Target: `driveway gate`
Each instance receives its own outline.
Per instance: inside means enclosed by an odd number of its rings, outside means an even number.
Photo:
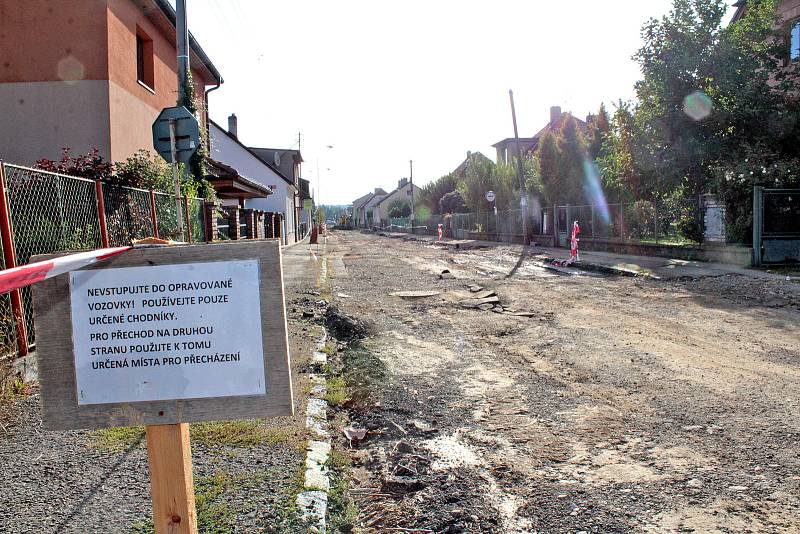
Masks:
[[[753,205],[753,266],[759,266],[765,264],[783,264],[800,263],[800,189],[769,189],[757,186],[754,188]]]

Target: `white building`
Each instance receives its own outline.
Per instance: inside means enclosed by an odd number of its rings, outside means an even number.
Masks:
[[[230,131],[226,131],[214,122],[210,121],[209,133],[211,144],[211,158],[232,167],[243,176],[272,190],[274,193],[265,198],[245,199],[242,207],[283,214],[283,223],[282,234],[285,245],[297,241],[296,200],[298,190],[293,181],[275,167],[261,159],[237,138],[235,115],[229,122]],[[222,202],[235,205],[235,199]]]

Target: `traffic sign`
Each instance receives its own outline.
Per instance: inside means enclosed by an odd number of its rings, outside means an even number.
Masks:
[[[486,200],[490,202],[494,202],[496,197],[496,196],[494,192],[490,190],[491,191],[487,191],[485,195]]]
[[[200,134],[198,121],[191,112],[181,105],[176,107],[164,108],[154,122],[152,127],[154,148],[168,163],[172,163],[170,133],[170,123],[174,120],[175,130],[176,162],[188,163],[191,157],[199,147],[200,141]]]

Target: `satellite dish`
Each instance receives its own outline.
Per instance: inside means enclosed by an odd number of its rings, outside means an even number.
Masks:
[[[280,166],[280,154],[277,152],[275,152],[274,155],[274,162],[275,166]]]

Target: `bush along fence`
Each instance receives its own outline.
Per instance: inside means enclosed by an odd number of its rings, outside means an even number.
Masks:
[[[582,238],[633,241],[646,243],[683,244],[697,243],[703,239],[702,231],[703,225],[697,222],[702,219],[701,201],[677,207],[660,206],[647,200],[632,203],[571,206],[557,206],[554,226],[552,207],[532,207],[528,209],[527,229],[537,243],[552,246],[568,246],[568,235],[574,221],[579,221]],[[436,235],[438,224],[443,224],[444,236],[462,239],[480,239],[513,242],[522,242],[522,221],[523,215],[520,209],[499,212],[463,213],[441,215],[417,216],[413,223],[414,232]],[[411,231],[412,224],[409,218],[385,220],[380,228],[392,231],[405,232]]]
[[[151,237],[194,243],[233,239],[281,238],[282,214],[217,205],[199,198],[180,197],[183,221],[183,234],[179,230],[176,196],[167,193],[126,187],[0,162],[0,244],[3,253],[0,268],[4,269],[27,264],[34,255],[129,245],[133,240]],[[35,340],[30,287],[0,296],[0,354],[25,356]]]

